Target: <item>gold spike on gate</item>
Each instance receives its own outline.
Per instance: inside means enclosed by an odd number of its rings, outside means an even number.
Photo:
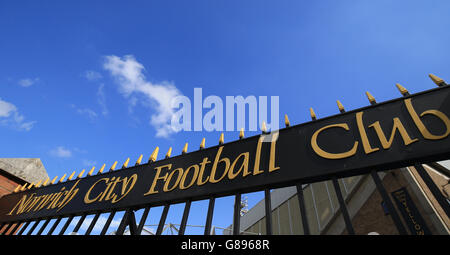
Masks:
[[[442,79],[432,74],[429,74],[429,76],[434,83],[439,86],[443,86],[446,85],[445,81]]]
[[[340,112],[342,113],[346,111],[345,110],[343,106],[339,100],[336,101]]]
[[[407,96],[410,95],[407,89],[406,89],[401,85],[398,83],[396,83],[396,86],[397,88],[403,96]]]
[[[43,186],[47,186],[50,179],[48,176],[47,179],[44,181]]]
[[[290,126],[290,122],[288,118],[288,116],[286,113],[284,117],[285,119],[285,126],[288,127]]]
[[[135,166],[140,165],[143,157],[143,154],[141,154],[135,164]]]
[[[36,188],[39,188],[41,186],[42,180],[39,180],[35,185]]]
[[[239,135],[239,139],[243,139],[244,137],[244,128],[241,128]]]
[[[205,138],[203,138],[200,144],[199,149],[204,149],[205,147]]]
[[[127,168],[130,158],[127,158],[127,159],[124,163],[122,167],[122,169]]]
[[[188,143],[185,143],[185,144],[182,150],[182,154],[183,154],[187,153],[188,147]]]
[[[53,185],[56,181],[58,177],[59,176],[55,176],[53,180],[52,178],[52,181],[49,183]]]
[[[81,178],[85,171],[85,169],[83,169],[77,177],[78,178],[76,179]]]
[[[316,120],[316,118],[317,120],[316,115],[314,111],[313,108],[310,108],[310,113],[312,120]]]
[[[15,189],[13,192],[14,193],[18,192],[22,186],[22,185],[19,184]]]
[[[65,174],[60,178],[59,183],[63,182],[66,176],[66,174]]]
[[[261,126],[261,130],[263,134],[267,133],[267,129],[265,121],[263,121]]]
[[[172,150],[172,147],[170,147],[167,152],[165,158],[167,158],[165,159],[170,158]]]
[[[69,181],[70,179],[71,181],[74,176],[76,172],[77,171],[73,171],[71,175],[69,176],[67,180]]]
[[[224,135],[222,132],[219,139],[219,143],[220,145],[224,143]]]
[[[27,189],[31,189],[34,185],[34,182],[30,183],[30,184],[27,188]]]
[[[104,163],[100,169],[97,174],[99,174],[103,173],[104,167],[105,169],[106,163],[105,165]]]
[[[111,167],[109,171],[113,171],[115,168],[117,164],[117,161],[115,161]]]
[[[87,176],[91,176],[93,174],[95,167],[94,165],[88,173]]]
[[[367,91],[365,93],[369,101],[372,105],[377,103],[376,102],[376,101],[374,97]]]
[[[23,185],[20,190],[21,191],[25,191],[26,189],[27,183],[23,184]]]
[[[153,162],[155,162],[157,160],[157,156],[159,151],[159,147],[156,147],[152,153],[149,159],[148,163]]]

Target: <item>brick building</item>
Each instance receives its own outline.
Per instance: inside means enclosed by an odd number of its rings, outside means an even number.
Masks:
[[[0,197],[13,192],[16,189],[18,185],[22,185],[29,183],[37,183],[38,181],[47,179],[48,175],[40,159],[38,158],[0,158]]]
[[[408,167],[378,173],[394,205],[408,234],[431,234],[446,235],[450,234],[450,220],[432,194],[414,167]],[[351,219],[355,234],[364,235],[370,234],[397,235],[398,231],[370,175],[364,175],[340,179],[341,190]],[[346,229],[344,221],[339,209],[339,205],[331,180],[304,185],[303,189],[306,211],[310,233],[317,235],[335,235],[346,234]],[[273,234],[280,235],[303,234],[303,229],[296,187],[288,187],[271,191],[272,221]],[[265,211],[265,201],[263,199],[241,217],[240,230],[242,234],[266,234]],[[450,203],[450,193],[449,172],[450,161],[444,161],[439,164],[435,163],[423,166],[442,193]],[[410,197],[407,208],[402,206],[406,196]],[[224,234],[231,234],[232,225],[228,230],[224,230]],[[416,231],[415,227],[421,231]],[[395,202],[396,198],[399,202]]]

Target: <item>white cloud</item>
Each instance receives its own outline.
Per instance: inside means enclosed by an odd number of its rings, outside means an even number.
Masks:
[[[83,165],[87,167],[91,167],[96,165],[97,163],[97,161],[85,159],[83,159],[82,162]]]
[[[0,98],[0,125],[6,126],[10,126],[19,130],[30,131],[35,123],[37,122],[35,121],[24,122],[25,118],[22,114],[19,113],[17,108],[14,104],[4,101]]]
[[[102,78],[102,75],[99,73],[95,71],[89,70],[87,71],[82,75],[86,78],[86,79],[90,81],[94,81],[98,80]]]
[[[89,119],[93,120],[97,118],[98,116],[98,114],[96,112],[89,108],[78,108],[75,104],[71,104],[70,107],[74,109],[78,114],[87,116]]]
[[[107,107],[106,104],[106,98],[104,90],[104,85],[102,82],[99,87],[97,91],[97,101],[100,106],[102,115],[105,116],[107,116],[109,112]]]
[[[50,153],[53,156],[61,158],[68,158],[72,156],[72,151],[63,147],[64,146],[59,146],[56,148],[51,150]]]
[[[22,79],[18,81],[18,84],[23,87],[28,87],[39,81],[39,78],[33,78],[35,79],[28,78],[24,78],[26,79]]]
[[[145,69],[143,65],[135,60],[135,58],[131,55],[127,55],[122,58],[113,55],[105,57],[104,68],[110,72],[113,77],[115,77],[119,85],[119,90],[125,98],[130,99],[132,104],[136,102],[134,97],[143,97],[147,102],[142,105],[148,105],[156,111],[156,113],[151,115],[150,124],[157,130],[156,137],[170,137],[168,136],[176,131],[170,126],[170,121],[174,111],[171,105],[172,99],[183,94],[171,83],[166,81],[159,83],[153,83],[147,80],[143,73]]]

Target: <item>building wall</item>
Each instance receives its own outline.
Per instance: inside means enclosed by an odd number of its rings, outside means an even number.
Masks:
[[[347,178],[338,180],[356,234],[365,235],[371,232],[387,235],[399,234],[391,217],[382,203],[382,199],[371,177],[366,175]],[[393,203],[396,208],[391,192],[405,187],[432,234],[449,234],[448,227],[448,218],[427,189],[421,187],[414,174],[415,168],[402,168],[378,173],[387,192],[390,196]],[[331,181],[308,184],[304,189],[304,199],[310,232],[314,235],[323,234],[346,234],[345,224],[339,209],[339,204]],[[303,234],[303,229],[296,190],[293,186],[272,191],[272,228],[275,235]],[[241,219],[241,233],[246,234],[265,234],[264,200],[262,200],[245,215]],[[446,195],[445,189],[450,181],[446,177],[438,174],[430,168],[425,167],[437,185],[441,187],[442,193]],[[406,229],[405,222],[401,219]]]

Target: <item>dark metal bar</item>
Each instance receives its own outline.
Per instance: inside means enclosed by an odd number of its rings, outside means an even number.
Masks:
[[[100,212],[97,212],[94,217],[87,230],[86,229],[85,235],[90,235],[90,234],[94,227],[100,215]]]
[[[371,170],[371,175],[382,198],[386,205],[388,209],[392,219],[400,235],[406,235],[408,234],[390,198],[381,180],[379,176],[375,170]]]
[[[29,219],[25,224],[20,230],[17,235],[22,235],[22,234],[31,222]]]
[[[265,208],[266,226],[266,234],[268,235],[272,235],[272,217],[271,200],[271,196],[270,189],[266,189],[264,190],[265,196]]]
[[[51,228],[47,233],[47,235],[52,235],[52,234],[56,228],[58,224],[59,224],[62,219],[62,216],[59,216],[52,226]]]
[[[77,224],[73,230],[72,232],[78,233],[79,230],[87,215],[88,214],[83,214],[77,223]]]
[[[136,232],[138,232],[135,234],[140,235],[142,231],[145,224],[145,222],[148,216],[148,214],[150,210],[150,206],[147,206],[144,210],[143,215],[141,217],[139,225]]]
[[[447,215],[449,218],[450,216],[450,205],[442,194],[441,192],[427,172],[424,167],[420,164],[416,163],[414,166],[421,177],[435,198]]]
[[[20,226],[21,222],[16,222],[14,228],[11,230],[10,235],[14,235],[14,233],[18,228]]]
[[[115,215],[116,211],[112,211],[109,216],[100,234],[101,235],[105,235]]]
[[[135,217],[134,211],[131,209],[129,214],[128,217],[128,223],[130,231],[130,235],[137,235],[137,227]]]
[[[34,224],[33,224],[31,228],[27,233],[26,235],[31,235],[32,233],[40,222],[42,220],[36,220]]]
[[[340,210],[343,216],[347,231],[349,235],[353,235],[355,234],[351,221],[350,217],[348,213],[346,205],[341,192],[339,184],[336,178],[337,177],[332,177],[332,180],[333,184],[340,206]]]
[[[44,230],[47,226],[51,219],[52,218],[50,218],[46,220],[39,230],[36,235],[41,235]]]
[[[240,218],[241,200],[241,195],[240,193],[235,195],[234,213],[233,222],[233,235],[239,235],[240,231]]]
[[[3,233],[1,230],[2,230],[5,225],[6,224],[8,223],[1,223],[0,226],[0,236],[2,232]]]
[[[6,234],[13,224],[12,222],[10,223],[8,223],[8,224],[4,231],[1,232],[0,235],[6,235]]]
[[[116,235],[123,235],[124,232],[126,228],[127,222],[128,224],[128,220],[130,213],[131,209],[127,209],[129,210],[126,210],[123,216],[120,224],[116,232]]]
[[[191,205],[191,200],[187,200],[189,201],[186,201],[184,210],[181,223],[180,226],[180,228],[178,232],[179,235],[184,235],[188,218]]]
[[[206,222],[205,226],[204,235],[210,235],[211,231],[211,227],[212,223],[214,209],[215,203],[215,198],[213,197],[212,196],[209,200],[209,202],[207,214]]]
[[[165,205],[161,216],[159,224],[157,230],[156,235],[161,235],[163,230],[166,219],[170,205]]]
[[[306,211],[306,207],[305,207],[303,190],[302,183],[298,183],[296,186],[297,190],[297,197],[299,201],[299,204],[302,222],[303,229],[304,235],[310,235],[309,223],[308,222]]]
[[[63,235],[66,230],[73,219],[74,217],[73,215],[69,217],[63,227],[60,231],[58,235]]]
[[[450,178],[450,170],[440,164],[435,162],[430,162],[432,163],[427,163],[427,165],[434,169],[436,171],[437,171],[442,174],[449,178]]]

